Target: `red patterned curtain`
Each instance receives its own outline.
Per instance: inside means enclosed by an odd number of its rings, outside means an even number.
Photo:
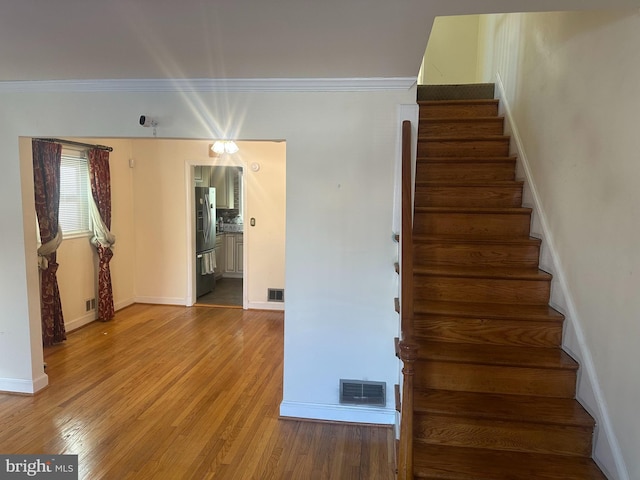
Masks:
[[[60,169],[62,148],[60,144],[32,140],[35,204],[42,246],[38,249],[40,274],[41,317],[43,341],[43,346],[50,346],[66,340],[66,335],[59,291],[56,273],[59,267],[56,261],[56,250],[61,241],[62,237],[58,224],[58,218],[60,191]]]
[[[102,321],[110,321],[115,315],[110,268],[109,264],[113,254],[112,247],[115,242],[115,236],[110,232],[111,224],[111,192],[110,183],[109,152],[101,149],[90,149],[89,154],[89,166],[90,180],[94,204],[92,210],[92,215],[94,234],[92,242],[96,247],[99,259],[98,284],[98,319]]]

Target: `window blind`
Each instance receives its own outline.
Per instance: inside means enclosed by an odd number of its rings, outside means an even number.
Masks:
[[[60,184],[59,224],[62,230],[63,234],[69,235],[91,233],[91,226],[88,201],[90,192],[87,159],[78,154],[74,155],[63,152],[61,159]]]

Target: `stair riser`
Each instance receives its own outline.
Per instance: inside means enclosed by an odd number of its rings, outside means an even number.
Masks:
[[[509,139],[500,137],[495,139],[449,140],[444,140],[434,139],[427,141],[418,141],[417,156],[421,158],[424,157],[504,157],[509,155]]]
[[[431,315],[427,321],[416,321],[414,325],[414,334],[418,337],[423,337],[431,341],[474,344],[555,348],[560,347],[562,335],[562,324],[557,322],[537,322],[514,319],[508,320],[461,318]]]
[[[444,235],[460,235],[491,236],[511,235],[518,237],[528,237],[530,225],[530,213],[464,213],[416,212],[414,219],[414,234]]]
[[[490,450],[432,445],[416,441],[413,459],[413,475],[408,478],[435,480],[575,480],[607,480],[593,461],[576,456],[523,454],[519,452],[494,452]]]
[[[518,367],[428,361],[418,361],[415,370],[415,388],[427,388],[460,391],[529,395],[564,398],[573,398],[575,393],[576,374],[573,370]]]
[[[530,280],[508,279],[467,278],[428,276],[419,276],[414,281],[414,299],[419,300],[430,300],[460,302],[494,303],[505,304],[548,304],[550,291],[550,281],[538,281]]]
[[[502,181],[512,181],[515,177],[515,161],[513,162],[479,163],[450,163],[442,162],[434,163],[418,162],[416,169],[416,180],[434,182],[440,181],[459,182]]]
[[[482,267],[537,267],[539,256],[539,246],[532,244],[514,244],[448,243],[414,244],[414,261],[416,265],[433,266],[459,266]]]
[[[494,103],[488,104],[470,104],[448,105],[438,105],[420,106],[419,111],[419,119],[432,118],[450,118],[473,117],[481,117],[498,116],[498,106]]]
[[[496,117],[491,119],[461,119],[441,120],[443,119],[419,122],[418,137],[448,136],[489,135],[502,135],[504,130],[504,119]]]
[[[414,415],[414,437],[426,443],[454,446],[549,454],[587,456],[591,455],[591,429],[579,427],[541,424],[537,423],[503,421],[492,419],[465,418],[463,414],[453,417],[430,413]]]
[[[417,185],[415,195],[415,205],[419,207],[424,206],[437,206],[470,207],[480,206],[485,207],[519,207],[522,203],[522,185],[496,186],[455,186],[451,185],[443,186],[423,186]]]

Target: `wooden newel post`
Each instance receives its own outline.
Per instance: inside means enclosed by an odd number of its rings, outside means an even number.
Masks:
[[[413,406],[414,364],[418,356],[418,346],[404,340],[399,343],[399,354],[403,364],[403,384],[401,405],[400,436],[398,467],[398,480],[408,480],[413,479]]]

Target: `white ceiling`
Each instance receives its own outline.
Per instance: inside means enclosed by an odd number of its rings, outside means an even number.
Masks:
[[[417,75],[433,18],[437,15],[510,11],[627,7],[639,8],[640,0],[102,0],[0,0],[0,81],[82,79],[223,78],[340,78],[411,77]]]

